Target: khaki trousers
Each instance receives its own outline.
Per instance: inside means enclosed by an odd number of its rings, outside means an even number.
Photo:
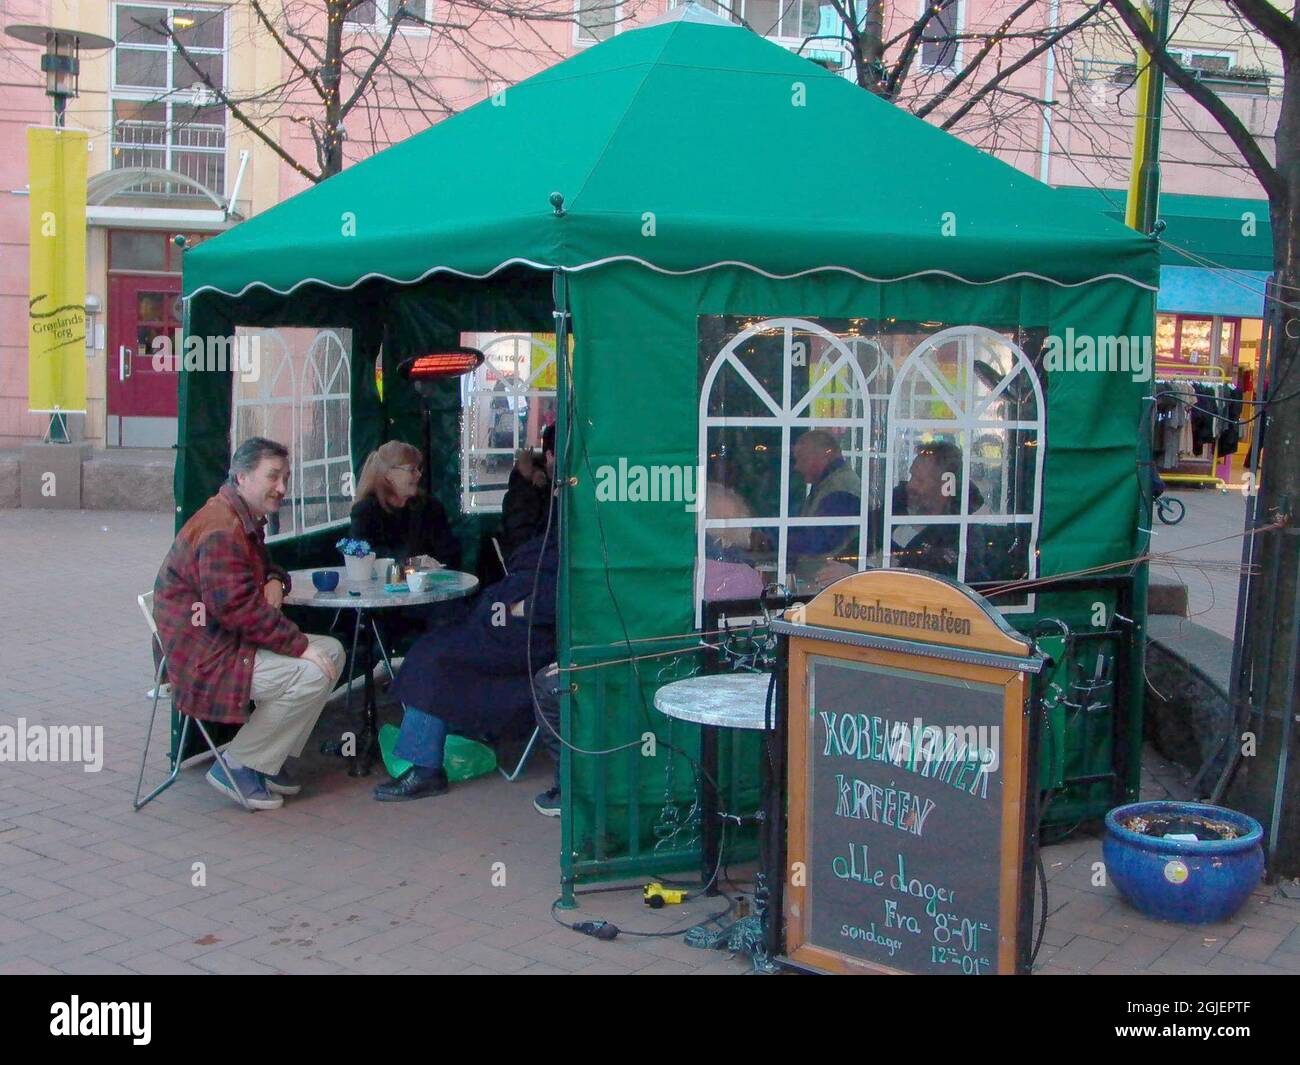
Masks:
[[[269,775],[279,774],[286,758],[301,754],[335,682],[325,678],[318,666],[305,659],[282,655],[260,648],[255,657],[251,696],[256,704],[255,710],[228,745],[227,754],[241,765]],[[336,673],[341,671],[346,656],[342,644],[334,637],[308,634],[309,644],[323,651],[335,663]]]

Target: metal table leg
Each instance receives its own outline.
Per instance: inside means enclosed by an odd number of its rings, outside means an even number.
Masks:
[[[700,791],[701,813],[701,881],[707,886],[705,894],[714,897],[718,892],[715,874],[719,868],[720,844],[719,799],[715,783],[718,778],[718,728],[702,724],[700,738],[700,758],[701,772]]]

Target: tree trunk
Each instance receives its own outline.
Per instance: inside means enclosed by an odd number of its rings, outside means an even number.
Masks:
[[[327,178],[343,170],[343,139],[341,105],[342,39],[345,5],[344,0],[327,0],[327,23],[321,79],[325,92],[324,111],[324,124],[319,151],[322,176]]]
[[[859,86],[881,96],[886,92],[883,32],[883,0],[866,0],[866,11],[862,30],[856,35],[857,53],[855,57],[855,65]]]
[[[1282,106],[1276,133],[1277,169],[1285,187],[1285,200],[1270,204],[1277,292],[1282,305],[1276,319],[1281,338],[1275,362],[1270,366],[1269,398],[1282,400],[1269,408],[1266,446],[1261,467],[1260,518],[1265,524],[1276,516],[1289,523],[1283,530],[1261,534],[1257,573],[1249,581],[1250,624],[1243,650],[1252,667],[1251,704],[1256,712],[1246,726],[1256,736],[1257,754],[1245,760],[1244,807],[1266,827],[1266,846],[1277,810],[1277,851],[1269,869],[1270,876],[1300,877],[1300,724],[1291,716],[1297,711],[1295,666],[1300,629],[1300,426],[1300,342],[1300,314],[1286,305],[1300,303],[1300,150],[1300,62],[1285,56]],[[1279,800],[1274,791],[1281,765],[1287,772]]]

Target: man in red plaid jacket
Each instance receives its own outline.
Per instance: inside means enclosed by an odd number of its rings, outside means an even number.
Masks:
[[[288,490],[290,463],[286,447],[257,436],[243,442],[232,457],[229,480],[179,531],[155,583],[154,615],[166,653],[175,706],[181,712],[203,720],[242,725],[224,754],[231,773],[216,764],[206,778],[218,791],[255,809],[274,809],[302,787],[285,769],[286,758],[300,755],[342,668],[345,650],[334,637],[304,634],[279,609],[289,585],[288,574],[270,562],[262,531],[269,514],[277,512]]]

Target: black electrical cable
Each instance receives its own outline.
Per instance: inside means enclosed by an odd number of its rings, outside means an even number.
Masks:
[[[1042,858],[1041,847],[1036,847],[1036,863],[1040,887],[1041,901],[1039,924],[1035,943],[1032,950],[1028,966],[1032,969],[1043,941],[1047,921],[1048,907],[1048,887],[1044,864]]]

